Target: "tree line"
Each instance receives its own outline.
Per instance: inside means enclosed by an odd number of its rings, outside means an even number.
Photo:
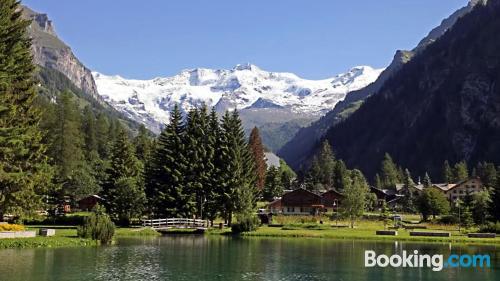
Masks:
[[[430,188],[434,183],[427,172],[422,178],[414,179],[408,169],[404,169],[395,163],[390,155],[386,153],[381,162],[379,170],[370,184],[376,188],[404,195],[396,205],[398,210],[413,213],[420,213],[425,221],[431,217],[450,215],[445,219],[452,220],[457,217],[460,211],[464,222],[483,224],[488,221],[500,221],[500,167],[496,167],[493,163],[481,162],[471,169],[464,160],[451,165],[448,160],[443,163],[441,183],[457,183],[474,178],[480,178],[484,186],[483,191],[465,195],[463,200],[450,203],[443,193],[434,188]],[[309,190],[326,190],[334,188],[340,192],[348,195],[351,191],[350,186],[353,182],[352,173],[358,174],[361,181],[368,182],[359,170],[349,170],[342,160],[335,158],[329,143],[325,141],[313,159],[307,171],[302,172],[294,186],[297,187],[301,186]],[[376,199],[371,193],[365,193],[365,196],[358,196],[358,199],[364,201],[365,210],[374,210],[376,205]],[[423,192],[418,192],[415,188],[419,183],[423,188]],[[398,184],[400,189],[396,190]]]

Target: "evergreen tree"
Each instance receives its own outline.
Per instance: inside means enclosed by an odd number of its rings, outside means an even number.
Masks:
[[[334,175],[334,180],[333,184],[335,188],[341,192],[342,192],[349,183],[350,173],[345,164],[342,160],[338,160],[335,164]]]
[[[152,151],[153,143],[151,138],[149,135],[148,131],[144,125],[140,125],[137,136],[134,139],[134,144],[136,153],[136,157],[144,163],[150,159]]]
[[[384,189],[394,189],[396,185],[399,181],[399,176],[398,169],[394,162],[393,161],[391,156],[387,153],[386,153],[382,162],[381,167],[381,176],[382,184]]]
[[[387,229],[387,225],[390,221],[389,216],[389,207],[388,209],[387,204],[384,199],[384,201],[382,201],[381,211],[380,215],[380,219],[383,221],[384,225],[384,229]]]
[[[454,178],[456,182],[459,182],[467,180],[469,178],[468,169],[467,165],[465,161],[461,161],[461,162],[455,164],[454,169]]]
[[[193,194],[186,194],[186,181],[185,177],[188,164],[189,164],[185,156],[185,148],[184,139],[185,129],[179,107],[176,105],[171,113],[170,123],[165,128],[160,135],[158,141],[157,148],[152,157],[151,166],[148,170],[146,182],[146,187],[150,202],[153,206],[153,212],[155,216],[162,217],[190,217],[195,206],[195,199]]]
[[[221,133],[218,116],[215,108],[212,108],[208,118],[208,129],[206,135],[207,146],[208,150],[207,155],[210,159],[207,168],[209,169],[208,173],[210,174],[209,183],[204,187],[205,193],[205,203],[203,207],[203,214],[213,223],[216,218],[218,213],[222,211],[221,205],[223,205],[221,193],[223,195],[223,179],[220,175],[221,169],[224,165],[222,154],[220,137]]]
[[[102,114],[98,114],[97,119],[96,126],[97,144],[97,148],[99,156],[103,159],[108,159],[110,152],[110,144],[112,143],[110,140],[109,134],[110,130],[110,125],[109,120],[105,115],[101,113]]]
[[[401,200],[401,204],[404,210],[409,212],[411,213],[416,212],[416,208],[415,195],[413,191],[415,186],[415,184],[408,169],[405,169],[404,186],[402,193],[403,197],[404,196]]]
[[[324,189],[323,185],[320,180],[322,177],[322,173],[320,164],[318,159],[315,155],[312,160],[311,165],[305,177],[305,185],[306,189],[311,190],[322,190]]]
[[[82,132],[82,121],[80,112],[78,106],[73,98],[73,94],[69,92],[64,92],[56,99],[55,111],[55,115],[47,118],[53,118],[49,122],[48,133],[49,153],[55,165],[57,173],[57,177],[56,182],[63,186],[59,196],[70,196],[76,200],[99,192],[100,188],[94,176],[93,168],[87,161],[85,153],[85,147],[86,147],[84,135]],[[89,158],[92,156],[90,152],[87,154]]]
[[[326,139],[322,144],[320,151],[318,155],[318,161],[320,169],[320,177],[319,182],[323,185],[324,189],[328,189],[333,187],[333,183],[335,168],[335,159],[330,145]]]
[[[428,188],[432,186],[432,181],[428,173],[425,173],[424,179],[422,185],[423,183],[424,188]]]
[[[262,190],[266,181],[266,174],[267,166],[265,158],[264,149],[258,128],[254,127],[250,133],[249,144],[255,164],[256,178],[256,185],[259,190]]]
[[[21,19],[21,7],[18,1],[12,0],[1,0],[0,5],[0,122],[0,219],[1,221],[5,212],[18,216],[22,219],[34,215],[36,211],[44,208],[43,195],[48,193],[53,186],[50,182],[53,172],[52,168],[48,165],[45,153],[46,147],[41,143],[42,135],[39,129],[40,113],[34,108],[34,101],[36,97],[35,83],[32,78],[35,67],[32,62],[31,44],[26,31],[31,22]]]
[[[443,181],[446,183],[452,183],[454,180],[454,176],[453,171],[447,159],[444,163],[443,168]]]
[[[374,186],[379,189],[383,189],[383,185],[382,180],[379,174],[377,172],[374,179]]]
[[[499,221],[500,221],[500,166],[496,168],[497,172],[496,183],[494,183],[494,187],[492,188],[491,189],[491,197],[492,201],[490,205],[490,214],[493,218],[494,220]]]
[[[280,159],[280,165],[279,170],[283,188],[288,190],[292,189],[292,186],[293,182],[297,177],[296,173],[288,166],[284,160]]]
[[[255,206],[257,191],[254,184],[255,180],[254,162],[249,148],[245,141],[245,136],[239,116],[236,110],[231,114],[227,111],[222,120],[221,129],[221,147],[223,147],[221,154],[223,166],[220,167],[220,175],[223,180],[223,194],[222,198],[223,206],[223,215],[228,224],[231,224],[233,213],[242,214],[249,214]]]
[[[135,152],[125,130],[121,129],[117,132],[116,140],[111,151],[110,168],[108,171],[109,178],[105,186],[105,194],[106,204],[111,217],[116,221],[124,225],[128,225],[131,219],[141,215],[144,209],[145,197],[142,175],[143,164],[135,157]]]
[[[283,187],[280,173],[279,169],[273,166],[271,166],[268,170],[266,174],[266,178],[265,185],[263,191],[263,198],[268,201],[272,201],[275,197],[280,197],[283,193]]]
[[[90,106],[86,106],[83,113],[83,119],[82,130],[84,134],[84,146],[87,157],[93,152],[97,152],[98,148],[96,125],[95,116]]]
[[[465,228],[466,230],[471,228],[472,227],[474,222],[472,212],[471,212],[469,207],[467,206],[466,206],[461,213],[461,218],[460,222],[461,226]]]

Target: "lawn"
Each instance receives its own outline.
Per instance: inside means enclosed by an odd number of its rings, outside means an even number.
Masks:
[[[500,237],[492,239],[488,239],[468,238],[466,233],[462,232],[458,232],[458,228],[456,225],[418,224],[427,228],[425,229],[417,229],[414,231],[439,232],[450,232],[452,237],[418,237],[410,236],[409,232],[414,230],[407,230],[403,228],[398,229],[398,236],[382,236],[374,234],[378,230],[384,230],[383,222],[377,221],[368,221],[366,220],[357,222],[354,229],[346,227],[350,224],[346,221],[340,221],[336,222],[328,221],[322,224],[311,222],[303,222],[287,223],[277,227],[262,226],[256,232],[247,232],[242,234],[243,236],[254,237],[301,237],[320,238],[343,239],[376,240],[418,241],[437,242],[468,243],[484,243],[493,244],[500,243]],[[474,232],[478,229],[471,229],[467,232]]]

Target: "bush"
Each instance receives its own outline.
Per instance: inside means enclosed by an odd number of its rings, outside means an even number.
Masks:
[[[15,224],[0,224],[0,231],[24,231],[25,229],[25,227],[21,225]]]
[[[500,234],[500,222],[493,223],[491,222],[485,225],[481,226],[479,232],[486,233],[493,233]]]
[[[260,225],[260,221],[257,217],[253,216],[243,216],[237,219],[238,222],[231,225],[232,234],[233,233],[238,234],[236,233],[248,232],[257,230]]]
[[[68,226],[81,225],[84,223],[84,219],[88,216],[80,215],[64,215],[66,216],[61,216],[47,217],[41,220],[32,220],[25,222],[25,225],[49,225]]]
[[[115,226],[111,219],[105,212],[103,207],[96,206],[95,211],[89,216],[84,218],[84,222],[82,226],[78,227],[78,236],[84,238],[90,238],[94,240],[97,240],[104,244],[108,244],[111,243],[115,230]]]
[[[437,221],[441,224],[450,225],[454,224],[458,224],[458,218],[452,215],[446,215],[444,216],[443,216]]]

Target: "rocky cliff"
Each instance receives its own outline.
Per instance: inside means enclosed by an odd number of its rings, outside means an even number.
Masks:
[[[85,93],[90,95],[97,100],[104,103],[102,99],[99,95],[91,71],[80,62],[73,53],[70,47],[65,44],[57,35],[55,31],[54,25],[47,15],[35,12],[27,7],[23,7],[23,14],[25,18],[33,20],[28,29],[30,37],[32,38],[32,46],[35,63],[39,65],[47,68],[56,70],[64,74],[68,79]]]

